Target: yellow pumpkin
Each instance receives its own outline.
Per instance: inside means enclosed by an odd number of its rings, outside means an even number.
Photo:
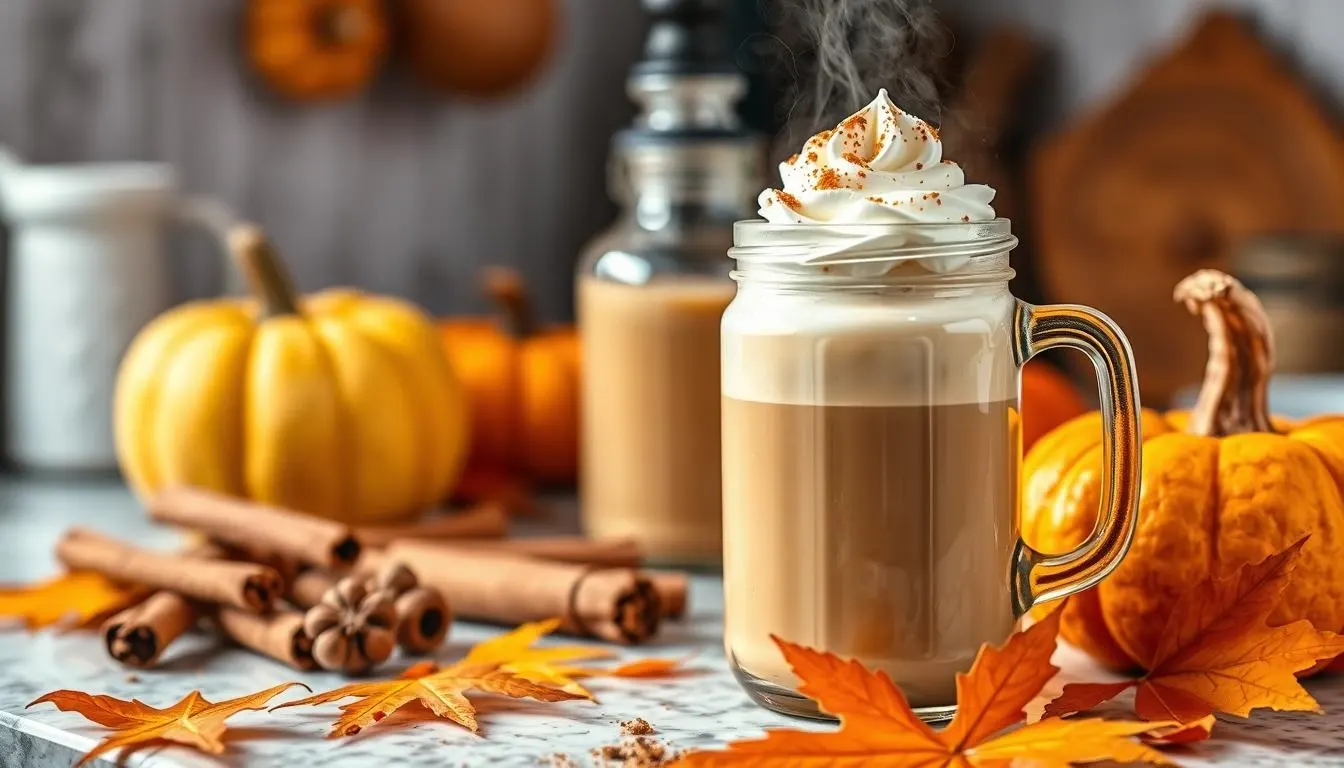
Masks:
[[[1308,618],[1320,629],[1339,631],[1344,623],[1344,417],[1324,416],[1295,425],[1269,417],[1266,391],[1273,360],[1272,340],[1264,311],[1256,297],[1226,274],[1204,269],[1178,284],[1175,298],[1202,317],[1210,337],[1208,366],[1198,401],[1189,413],[1142,412],[1143,460],[1137,531],[1129,554],[1102,584],[1069,600],[1062,619],[1061,634],[1102,663],[1118,669],[1147,666],[1174,602],[1185,588],[1212,573],[1221,573],[1262,559],[1309,535],[1291,582],[1270,620],[1273,624]],[[1065,552],[1083,541],[1093,530],[1103,482],[1100,417],[1094,413],[1077,417],[1044,437],[1025,458],[1022,533],[1028,544],[1043,552]],[[1057,602],[1034,609],[1038,617],[1058,608]]]
[[[172,484],[187,484],[352,523],[382,523],[407,518],[440,501],[452,488],[465,455],[468,427],[464,394],[443,351],[431,320],[405,302],[339,289],[297,300],[279,261],[257,228],[240,225],[229,240],[257,299],[192,302],[163,314],[138,334],[121,364],[115,394],[115,435],[120,465],[131,487],[142,496]]]

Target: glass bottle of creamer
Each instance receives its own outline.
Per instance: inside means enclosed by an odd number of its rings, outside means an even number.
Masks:
[[[723,311],[736,293],[725,254],[732,243],[732,223],[751,213],[763,172],[763,142],[742,127],[733,108],[747,84],[722,55],[717,3],[646,1],[654,20],[645,57],[629,78],[629,93],[643,108],[634,125],[616,135],[611,162],[611,189],[622,210],[616,223],[587,246],[575,280],[583,359],[583,400],[581,501],[584,527],[591,536],[636,538],[653,561],[714,566],[721,558],[720,392],[719,329]]]

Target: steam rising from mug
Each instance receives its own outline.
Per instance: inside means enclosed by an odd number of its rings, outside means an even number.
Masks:
[[[779,0],[772,25],[785,46],[780,70],[792,73],[794,81],[783,102],[789,114],[784,146],[794,147],[821,128],[832,126],[869,100],[881,88],[887,89],[896,105],[938,123],[941,115],[936,63],[951,50],[951,35],[934,10],[932,0]]]

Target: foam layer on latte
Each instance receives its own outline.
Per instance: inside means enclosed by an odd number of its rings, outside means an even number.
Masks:
[[[723,318],[722,389],[725,396],[751,401],[795,404],[880,406],[951,405],[1009,400],[1017,397],[1016,366],[1012,358],[1011,326],[1014,301],[1007,291],[959,298],[896,298],[884,294],[784,295],[766,292],[744,285]]]

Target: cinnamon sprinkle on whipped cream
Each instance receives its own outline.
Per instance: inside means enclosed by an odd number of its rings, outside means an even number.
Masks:
[[[937,130],[927,122],[897,108],[883,89],[872,102],[831,129],[821,131],[807,141],[801,151],[779,166],[783,189],[767,189],[759,195],[760,216],[773,223],[819,224],[834,223],[926,223],[988,221],[996,218],[991,204],[995,190],[985,185],[966,183],[962,168],[942,157],[942,145]],[[920,204],[935,199],[936,205]]]

